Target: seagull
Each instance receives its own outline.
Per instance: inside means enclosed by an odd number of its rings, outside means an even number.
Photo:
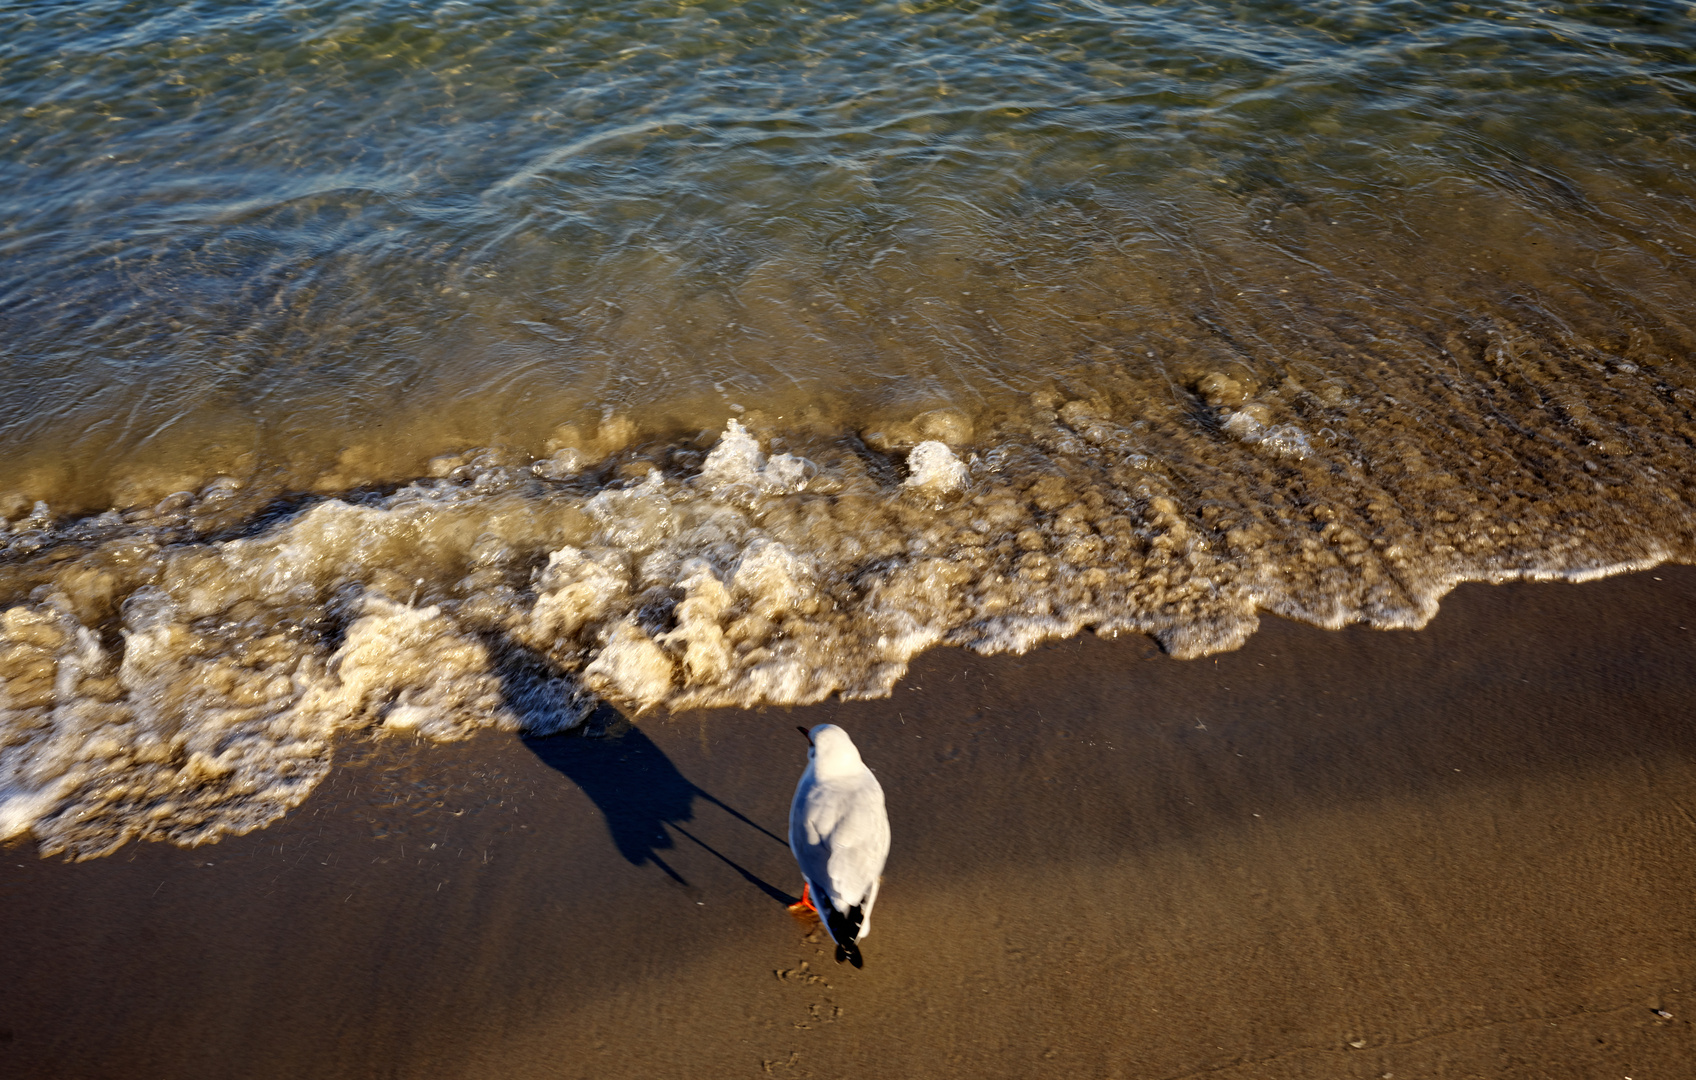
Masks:
[[[819,916],[836,945],[836,962],[847,959],[857,968],[864,966],[857,942],[868,934],[870,917],[890,847],[890,829],[881,786],[844,730],[832,724],[820,724],[811,729],[797,728],[810,739],[809,764],[800,778],[790,812],[789,842],[804,877],[802,900],[791,907],[791,912],[811,911]]]

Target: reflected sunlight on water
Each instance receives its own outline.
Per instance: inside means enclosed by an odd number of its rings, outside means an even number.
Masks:
[[[940,641],[1000,650],[1088,627],[1151,631],[1179,656],[1233,647],[1266,609],[1325,625],[1420,626],[1457,580],[1589,575],[1690,555],[1696,372],[1691,365],[1693,18],[1683,5],[1270,2],[415,4],[411,3],[0,4],[0,351],[0,601],[0,834],[33,830],[46,849],[98,854],[132,834],[197,839],[269,821],[318,782],[337,732],[378,723],[448,738],[482,724],[541,730],[571,725],[596,694],[628,706],[747,703],[884,692],[914,652]]]

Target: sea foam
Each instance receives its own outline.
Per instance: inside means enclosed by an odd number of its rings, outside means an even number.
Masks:
[[[139,836],[192,844],[261,826],[300,802],[324,776],[338,744],[361,733],[454,741],[484,727],[545,733],[571,729],[599,699],[629,710],[795,703],[886,694],[917,652],[941,643],[1004,652],[1084,629],[1148,632],[1179,658],[1236,647],[1268,610],[1324,625],[1422,626],[1457,581],[1593,575],[1691,555],[1689,503],[1669,486],[1597,486],[1582,454],[1525,481],[1517,448],[1429,437],[1414,426],[1398,429],[1368,470],[1335,432],[1316,442],[1275,397],[1211,376],[1196,381],[1196,400],[1154,425],[1147,393],[1034,394],[1025,412],[945,425],[933,415],[886,426],[884,452],[857,438],[782,429],[769,418],[730,419],[706,453],[617,451],[592,462],[578,449],[523,464],[498,453],[456,455],[456,464],[382,494],[317,499],[226,538],[197,532],[198,515],[223,514],[230,493],[218,487],[142,511],[55,522],[49,508],[31,507],[6,536],[14,566],[41,566],[36,587],[0,613],[0,832],[33,836],[42,852],[92,857]],[[1696,476],[1686,445],[1626,431],[1626,404],[1614,403],[1615,422],[1591,408],[1588,421],[1607,438],[1638,439],[1637,476]],[[974,435],[976,446],[901,440],[922,429]],[[1332,426],[1380,423],[1365,412],[1334,416]],[[1510,510],[1500,478],[1521,476]],[[768,452],[780,431],[791,450]]]

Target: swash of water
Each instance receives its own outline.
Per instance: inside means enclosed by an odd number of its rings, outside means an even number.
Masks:
[[[597,694],[627,708],[791,702],[885,693],[916,651],[943,642],[1001,651],[1085,628],[1150,631],[1180,657],[1234,647],[1268,610],[1321,625],[1420,626],[1458,580],[1599,574],[1696,555],[1695,8],[1681,4],[1061,0],[993,3],[239,0],[177,3],[0,1],[0,836],[32,836],[44,853],[97,856],[136,836],[195,842],[262,825],[305,798],[346,733],[374,727],[452,739],[478,727],[568,729]]]

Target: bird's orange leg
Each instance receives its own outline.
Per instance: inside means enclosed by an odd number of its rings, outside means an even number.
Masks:
[[[800,900],[796,903],[788,906],[789,913],[798,918],[818,918],[818,912],[810,897],[810,884],[804,881],[802,894]]]

